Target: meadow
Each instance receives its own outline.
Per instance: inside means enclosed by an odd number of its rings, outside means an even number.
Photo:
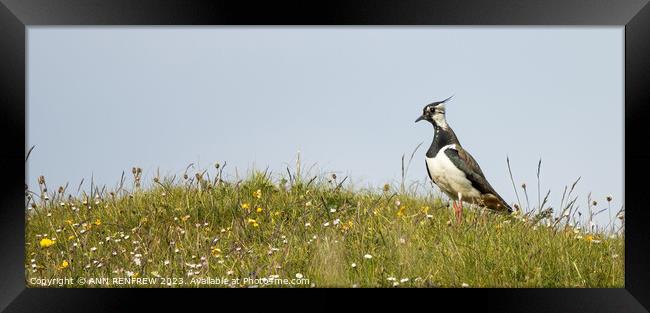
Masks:
[[[252,172],[244,179],[223,179],[224,166],[218,165],[207,170],[190,172],[190,168],[177,177],[155,177],[145,183],[141,168],[134,167],[112,191],[92,185],[87,193],[66,185],[49,191],[45,177],[39,177],[39,190],[26,190],[25,276],[27,286],[101,287],[489,287],[624,287],[624,228],[595,229],[576,219],[576,200],[566,188],[558,211],[545,207],[546,199],[537,208],[518,203],[519,210],[510,215],[497,214],[475,207],[465,209],[462,223],[457,223],[447,201],[432,192],[423,195],[401,184],[388,184],[374,188],[356,188],[334,174],[308,175],[287,169],[286,173]],[[69,278],[65,283],[55,284],[59,278]]]

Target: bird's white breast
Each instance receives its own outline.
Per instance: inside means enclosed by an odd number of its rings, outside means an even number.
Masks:
[[[456,149],[456,144],[452,144],[443,147],[433,158],[426,158],[426,164],[433,180],[436,185],[451,198],[457,200],[459,191],[462,195],[463,199],[469,201],[480,196],[480,192],[472,186],[471,182],[467,179],[465,174],[461,170],[457,168],[444,152],[448,149]]]

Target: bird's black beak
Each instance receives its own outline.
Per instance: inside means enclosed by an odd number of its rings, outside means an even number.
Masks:
[[[422,115],[416,119],[415,122],[416,123],[420,121],[425,119],[424,115]]]

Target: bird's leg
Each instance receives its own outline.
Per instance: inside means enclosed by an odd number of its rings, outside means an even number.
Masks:
[[[454,213],[457,225],[459,222],[460,224],[460,218],[459,213],[460,208],[459,204],[455,201],[453,203]]]

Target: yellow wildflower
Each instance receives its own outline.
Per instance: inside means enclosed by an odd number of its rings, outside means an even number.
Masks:
[[[64,221],[69,225],[72,225],[73,224],[73,220],[69,219]]]
[[[253,193],[254,196],[259,199],[260,198],[262,197],[262,193],[261,189],[259,189]]]
[[[216,257],[219,257],[222,252],[221,249],[220,249],[216,247],[212,247],[211,250],[211,254]]]
[[[260,207],[259,206],[256,210],[257,213],[261,213],[262,212],[262,208]]]
[[[61,270],[67,268],[69,266],[69,262],[66,260],[64,260],[60,266],[58,268]]]
[[[422,210],[424,214],[428,214],[428,212],[430,209],[430,207],[428,206],[424,206],[423,205]]]
[[[254,219],[249,218],[247,221],[250,225],[251,223],[253,227],[259,227],[259,226],[258,222]]]
[[[43,248],[47,248],[55,244],[55,241],[51,240],[47,238],[43,238],[39,243],[42,249]]]
[[[594,243],[601,243],[601,240],[598,239],[591,235],[589,235],[585,237],[585,239],[587,242]]]
[[[96,219],[94,223],[94,224],[98,226],[101,225],[101,220],[100,219]]]
[[[404,206],[400,206],[400,207],[397,212],[397,216],[400,217],[404,216],[405,214],[406,207]]]
[[[68,237],[68,240],[72,240],[76,237],[73,235],[72,235]]]
[[[247,203],[242,203],[241,206],[242,209],[249,209],[250,207],[251,206]]]

